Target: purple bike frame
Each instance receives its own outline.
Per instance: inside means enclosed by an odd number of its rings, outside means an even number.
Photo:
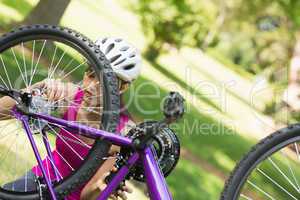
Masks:
[[[151,200],[172,200],[171,194],[168,189],[165,179],[159,167],[155,156],[155,152],[153,152],[151,147],[146,147],[145,149],[140,151],[136,151],[129,159],[126,165],[121,168],[117,173],[112,180],[105,189],[100,195],[97,199],[100,200],[105,200],[113,193],[120,183],[124,180],[130,169],[133,166],[139,161],[143,163],[147,186],[148,186],[149,194]],[[83,135],[88,137],[95,138],[101,138],[114,144],[123,147],[132,147],[132,140],[123,136],[119,134],[111,133],[106,131],[93,128],[73,122],[53,117],[40,114],[33,114],[32,118],[42,119],[53,124],[65,127],[66,128],[74,133]],[[13,109],[13,113],[16,118],[22,122],[25,130],[30,142],[34,152],[35,156],[44,178],[46,184],[48,188],[49,194],[52,200],[57,200],[55,192],[52,186],[51,181],[46,174],[46,170],[42,164],[42,159],[40,155],[29,126],[28,116],[21,113],[17,109]]]

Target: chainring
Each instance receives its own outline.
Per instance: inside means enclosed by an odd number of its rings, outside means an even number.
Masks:
[[[155,151],[157,160],[160,168],[166,178],[170,174],[176,166],[180,157],[180,142],[178,138],[173,130],[166,126],[166,127],[161,128],[159,132],[154,135],[153,139],[152,146]],[[145,182],[145,176],[143,167],[142,163],[137,163],[134,167],[130,169],[127,179],[131,179],[132,178],[136,180],[141,182]],[[148,121],[138,125],[134,128],[130,130],[127,136],[133,139],[143,137],[144,132],[140,130],[147,126],[150,126],[155,123],[159,123],[156,121]],[[120,155],[124,158],[128,158],[133,153],[132,149],[125,148],[121,148]]]

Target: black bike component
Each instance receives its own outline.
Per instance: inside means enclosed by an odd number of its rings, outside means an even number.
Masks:
[[[43,180],[42,177],[37,177],[35,180],[37,186],[37,190],[39,194],[39,199],[42,200],[47,200],[48,197],[49,199],[49,194],[47,188],[47,186],[44,182],[43,184]]]
[[[22,92],[12,89],[8,89],[1,85],[0,86],[0,94],[6,96],[8,96],[14,99],[19,104],[26,105],[24,106],[29,106],[31,104],[32,96],[30,93]]]
[[[41,95],[33,95],[32,98],[30,106],[27,108],[28,112],[32,114],[37,113],[47,115],[51,115],[51,113],[57,109],[57,108],[54,103],[53,103],[49,101]],[[43,120],[35,120],[34,118],[30,118],[30,124],[32,124],[31,131],[34,133],[38,133],[41,131],[39,130],[44,130],[45,127],[50,126],[47,121]]]
[[[160,130],[164,125],[165,127],[165,123],[161,122],[156,122],[158,123],[145,123],[142,127],[136,126],[134,132],[135,130],[135,134],[133,135],[137,136],[133,138],[133,145],[135,149],[142,150],[146,148],[144,147],[151,145],[151,143],[155,134],[159,132],[159,128]]]
[[[163,111],[163,112],[165,116],[168,123],[170,123],[182,118],[182,117],[184,113],[184,99],[180,93],[176,92],[170,92],[168,96],[167,95],[164,102]]]
[[[178,138],[173,130],[166,126],[160,126],[155,133],[151,135],[151,140],[148,140],[154,149],[157,156],[158,163],[165,177],[167,177],[175,167],[179,159],[180,155],[180,142]],[[157,127],[157,125],[161,125],[161,122],[153,121],[149,121],[140,124],[136,127],[130,130],[128,134],[129,137],[135,140],[139,139],[141,142],[147,136],[145,131],[145,127]],[[145,177],[143,167],[141,163],[138,163],[131,169],[126,179],[134,178],[135,180],[145,182]],[[133,152],[132,149],[126,148],[121,148],[120,154],[127,160]]]

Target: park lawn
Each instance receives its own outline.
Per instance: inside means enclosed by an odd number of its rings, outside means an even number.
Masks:
[[[158,63],[163,69],[167,69],[169,74],[162,73],[151,64],[146,62],[142,75],[137,81],[132,89],[142,88],[145,96],[130,96],[128,91],[126,98],[130,100],[129,109],[138,119],[161,119],[159,103],[169,90],[175,89],[181,92],[187,99],[188,112],[183,120],[177,125],[171,127],[176,130],[182,142],[183,146],[195,155],[216,167],[226,174],[230,172],[237,161],[257,141],[250,136],[255,133],[259,135],[261,130],[256,129],[255,123],[248,124],[253,119],[253,112],[258,113],[261,105],[255,105],[255,110],[249,102],[247,90],[237,90],[244,87],[250,88],[253,80],[240,76],[229,71],[226,67],[219,64],[211,63],[200,62],[201,55],[197,50],[185,49],[179,55],[172,53],[159,57]],[[106,0],[99,3],[85,0],[72,1],[63,18],[62,24],[75,29],[94,39],[107,35],[118,36],[126,39],[142,50],[145,46],[145,39],[142,33],[137,17],[123,8],[115,1]],[[188,199],[199,199],[198,191],[208,191],[203,195],[203,199],[215,199],[220,193],[224,181],[205,171],[201,167],[183,158],[174,172],[168,179],[171,189],[175,195],[175,199],[183,199],[184,192],[179,192],[183,187],[182,182],[176,181],[176,177],[186,177],[185,169],[196,173],[198,177],[192,179],[195,184],[188,189],[189,196],[184,196]],[[232,80],[239,81],[236,87],[229,87],[226,91],[230,105],[224,109],[220,98],[214,98],[204,99],[203,96],[209,96],[209,91],[205,87],[197,88],[198,80],[205,81],[218,88],[224,82]],[[12,9],[10,1],[0,1],[0,6],[5,5],[8,11],[1,14],[17,12],[23,17],[36,2],[27,0],[27,11],[20,9]],[[187,65],[191,71],[190,83],[186,78],[184,71]],[[7,14],[5,23],[15,20],[21,20],[22,17],[13,18]],[[178,81],[188,84],[189,88],[184,85],[178,85],[174,78]],[[264,102],[264,99],[259,98],[258,102]],[[201,94],[194,95],[195,90]],[[159,95],[153,96],[159,90]],[[143,112],[152,110],[156,112]],[[204,179],[205,184],[201,184]]]

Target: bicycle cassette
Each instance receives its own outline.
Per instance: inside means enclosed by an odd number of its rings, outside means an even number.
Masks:
[[[153,136],[152,146],[155,151],[158,163],[165,177],[167,177],[172,171],[175,168],[180,156],[180,142],[178,138],[173,130],[166,126],[160,129],[158,133]],[[142,164],[143,163],[137,163],[130,171],[127,178],[132,178],[138,181],[144,182],[145,180],[144,170]],[[143,132],[138,130],[142,129],[146,126],[150,126],[155,123],[158,123],[155,121],[149,121],[140,124],[136,127],[130,130],[127,136],[133,139],[139,137],[143,137]],[[127,158],[133,153],[127,148],[122,148],[120,153],[123,158]]]
[[[54,105],[50,102],[49,102],[44,98],[41,96],[34,96],[33,95],[31,104],[29,107],[29,112],[34,113],[36,113],[48,115],[55,110],[55,109]],[[47,126],[48,123],[44,120],[36,119],[30,119],[31,128],[33,133],[40,133],[40,132],[43,128]]]

